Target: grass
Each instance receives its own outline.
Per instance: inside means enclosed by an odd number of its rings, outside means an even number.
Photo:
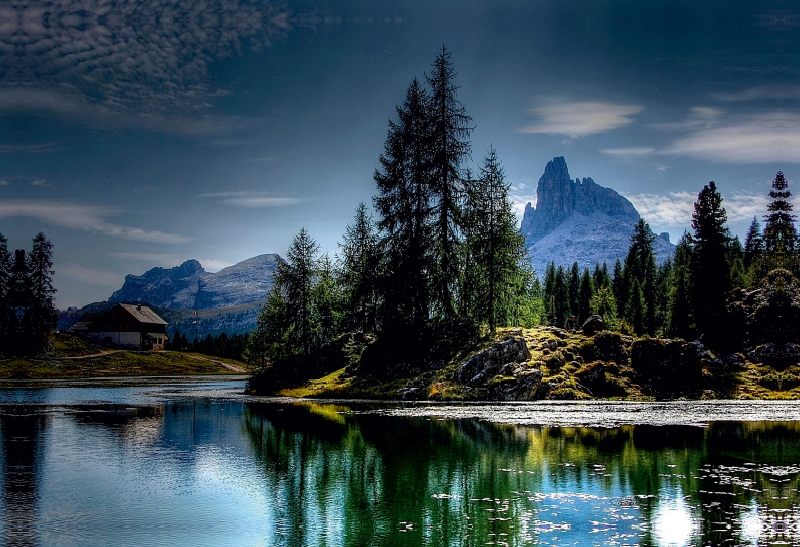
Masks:
[[[241,374],[219,364],[221,362],[243,368],[243,364],[233,360],[207,356],[195,353],[185,353],[169,351],[112,351],[66,334],[56,333],[51,350],[45,354],[27,358],[15,358],[0,360],[0,378],[51,379],[115,376],[201,375],[206,374]]]
[[[342,368],[320,378],[311,380],[301,387],[284,389],[278,392],[278,395],[282,396],[302,398],[310,398],[337,397],[350,395],[349,391],[352,381],[352,377],[343,376],[345,368]]]

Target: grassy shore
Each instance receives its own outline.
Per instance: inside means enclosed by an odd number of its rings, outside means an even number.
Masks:
[[[441,368],[425,371],[411,378],[376,379],[349,375],[345,367],[319,378],[313,378],[301,386],[278,390],[275,394],[289,397],[398,399],[412,387],[416,392],[415,399],[449,401],[485,400],[495,385],[517,380],[500,374],[492,377],[482,389],[468,388],[455,380],[457,370],[472,355],[510,337],[522,337],[532,357],[524,366],[541,371],[541,384],[547,387],[545,394],[535,397],[553,400],[578,400],[599,399],[645,401],[663,398],[647,380],[640,367],[631,360],[632,337],[622,336],[620,355],[613,359],[597,357],[592,336],[545,328],[528,329],[512,328],[498,330],[495,336],[485,338],[476,350],[467,355],[460,355]],[[699,370],[691,383],[687,383],[686,393],[674,393],[666,398],[790,400],[800,399],[800,366],[793,366],[780,370],[744,359],[737,366],[721,368],[712,353],[708,352],[698,365]]]
[[[16,378],[33,379],[55,379],[121,376],[198,375],[242,374],[246,372],[244,364],[234,360],[208,356],[197,353],[189,353],[169,351],[136,351],[114,350],[91,344],[80,338],[56,332],[50,351],[32,357],[18,358],[8,358],[0,360],[0,379]]]

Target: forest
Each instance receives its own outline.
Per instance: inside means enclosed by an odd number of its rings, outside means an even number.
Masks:
[[[373,201],[374,217],[366,203],[359,204],[334,257],[323,253],[306,229],[299,230],[275,276],[275,283],[243,355],[256,370],[278,362],[311,367],[325,349],[347,333],[358,333],[362,364],[400,370],[411,361],[443,362],[501,326],[551,325],[577,330],[590,316],[600,316],[604,329],[637,336],[701,339],[707,345],[725,351],[739,351],[743,343],[795,337],[794,326],[781,327],[795,308],[795,275],[800,268],[790,191],[783,173],[778,171],[769,194],[771,201],[761,223],[754,217],[744,243],[730,233],[722,196],[712,180],[699,191],[690,227],[678,244],[674,257],[658,265],[653,250],[654,235],[644,218],[636,224],[626,260],[581,270],[576,262],[569,270],[551,263],[544,272],[534,272],[513,209],[498,151],[491,147],[476,168],[470,167],[473,121],[460,101],[450,54],[444,45],[424,79],[413,79],[390,124],[374,178],[377,188]]]

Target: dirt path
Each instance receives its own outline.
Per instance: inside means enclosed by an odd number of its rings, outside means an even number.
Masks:
[[[186,355],[186,357],[200,361],[212,362],[229,370],[235,372],[246,374],[247,370],[242,367],[228,363],[209,358],[202,357],[194,355]]]
[[[120,352],[125,350],[106,350],[101,352],[93,354],[77,356],[70,356],[60,358],[62,359],[73,359],[71,360],[80,359],[85,359],[89,358],[100,357],[111,354]]]

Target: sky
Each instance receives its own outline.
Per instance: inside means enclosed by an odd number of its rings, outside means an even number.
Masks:
[[[32,238],[42,230],[53,243],[57,305],[61,308],[107,299],[129,273],[140,274],[154,266],[171,267],[195,257],[210,272],[262,253],[284,253],[301,226],[332,255],[360,200],[370,204],[376,188],[373,178],[389,123],[413,78],[423,78],[444,43],[452,55],[460,99],[473,119],[472,168],[494,147],[504,167],[518,212],[535,200],[536,184],[548,160],[564,155],[573,178],[588,177],[627,196],[656,232],[668,231],[674,243],[690,227],[692,204],[701,188],[713,179],[722,193],[732,232],[743,236],[753,216],[763,216],[775,171],[784,170],[792,190],[800,168],[800,5],[794,1],[692,0],[291,0],[282,4],[264,0],[7,0],[0,4],[0,229],[12,248],[30,248]]]

